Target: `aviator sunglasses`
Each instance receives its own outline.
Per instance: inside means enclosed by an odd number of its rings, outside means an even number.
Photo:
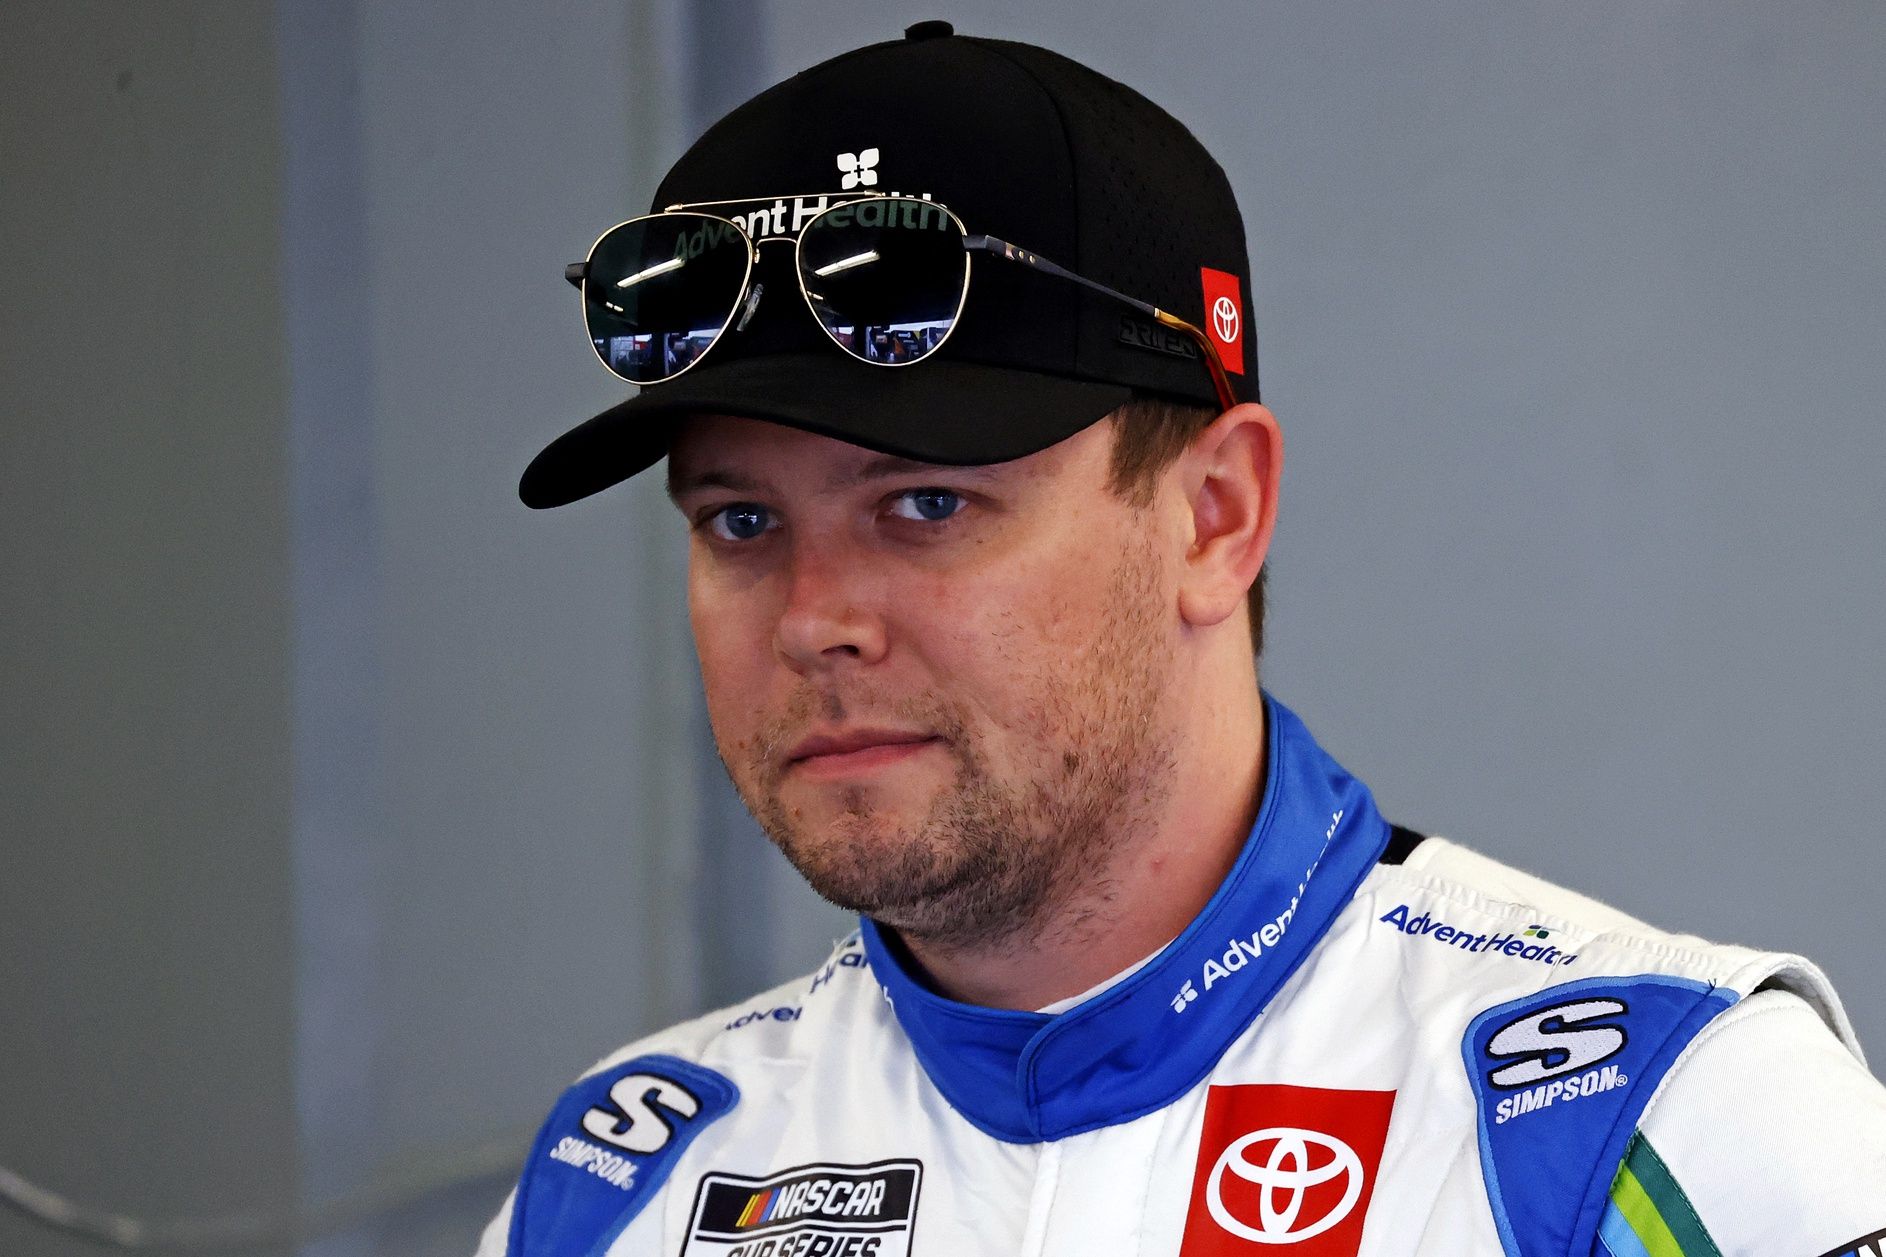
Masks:
[[[566,266],[565,278],[579,289],[591,345],[606,368],[630,383],[646,386],[673,380],[700,362],[729,330],[742,331],[759,306],[764,286],[752,279],[760,245],[792,243],[799,291],[818,324],[838,347],[859,361],[888,368],[912,365],[936,353],[953,332],[967,297],[972,254],[989,254],[1078,284],[1121,302],[1190,338],[1201,349],[1223,411],[1237,404],[1219,352],[1203,330],[1168,312],[1066,270],[1045,258],[989,235],[971,235],[952,211],[928,199],[872,194],[830,205],[805,221],[796,233],[754,240],[739,222],[703,209],[751,203],[752,199],[682,203],[619,224],[600,235],[585,261]]]

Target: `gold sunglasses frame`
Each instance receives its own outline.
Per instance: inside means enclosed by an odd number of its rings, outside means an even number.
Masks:
[[[790,236],[767,237],[756,241],[739,222],[722,215],[697,212],[704,208],[753,203],[787,198],[740,198],[672,204],[658,212],[625,220],[599,234],[583,261],[565,266],[564,277],[582,293],[584,332],[599,361],[612,375],[641,387],[653,387],[677,379],[695,366],[721,341],[743,307],[751,305],[753,268],[759,260],[759,245],[790,242],[794,249],[793,272],[802,297],[815,322],[833,343],[854,360],[875,366],[897,368],[917,365],[934,355],[953,334],[966,299],[971,276],[970,256],[981,252],[1073,282],[1125,304],[1153,318],[1157,323],[1189,337],[1202,353],[1222,410],[1232,409],[1238,402],[1217,347],[1205,331],[1180,317],[1073,272],[1033,252],[989,235],[971,235],[959,217],[941,202],[886,193],[872,193],[832,203],[807,220]],[[956,307],[945,335],[921,355],[901,362],[884,362],[862,357],[827,328],[807,288],[797,253],[806,228],[832,210],[876,200],[904,200],[939,209],[956,225],[964,244],[964,272]],[[588,273],[597,245],[620,228],[649,219],[687,216],[725,223],[747,244],[745,273],[725,320],[704,349],[678,371],[652,382],[629,380],[606,361],[589,331],[586,311]],[[791,198],[796,201],[830,196],[826,193],[811,193]]]

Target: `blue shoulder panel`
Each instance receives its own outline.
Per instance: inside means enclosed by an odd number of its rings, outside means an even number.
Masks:
[[[513,1207],[506,1257],[599,1257],[658,1191],[686,1147],[706,1127],[738,1104],[738,1090],[728,1078],[704,1067],[663,1055],[646,1055],[582,1079],[565,1092],[537,1136],[519,1182]]]
[[[1735,992],[1672,976],[1596,977],[1559,985],[1480,1013],[1470,1025],[1462,1049],[1478,1105],[1479,1149],[1489,1200],[1507,1257],[1557,1257],[1591,1251],[1611,1183],[1638,1120],[1664,1074],[1704,1025],[1735,1002]]]

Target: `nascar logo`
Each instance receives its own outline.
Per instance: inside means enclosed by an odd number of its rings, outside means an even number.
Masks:
[[[878,1216],[885,1197],[888,1182],[881,1178],[864,1181],[847,1178],[802,1180],[785,1186],[754,1193],[735,1224],[742,1229],[808,1214],[824,1214],[835,1217]]]
[[[690,1256],[732,1257],[907,1257],[922,1175],[922,1163],[913,1159],[850,1165],[823,1163],[798,1166],[759,1179],[713,1171],[701,1177],[683,1255]]]

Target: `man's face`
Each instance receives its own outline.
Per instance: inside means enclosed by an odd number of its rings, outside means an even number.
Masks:
[[[1115,843],[1160,804],[1173,759],[1173,721],[1161,700],[1177,640],[1175,568],[1186,544],[1157,509],[1134,508],[1107,488],[1113,427],[1103,422],[1041,453],[1006,464],[963,469],[908,462],[824,437],[754,420],[707,416],[688,422],[670,452],[670,488],[690,527],[690,611],[717,750],[745,804],[814,888],[831,901],[941,945],[995,944],[1036,923],[1077,888],[1092,890]]]

